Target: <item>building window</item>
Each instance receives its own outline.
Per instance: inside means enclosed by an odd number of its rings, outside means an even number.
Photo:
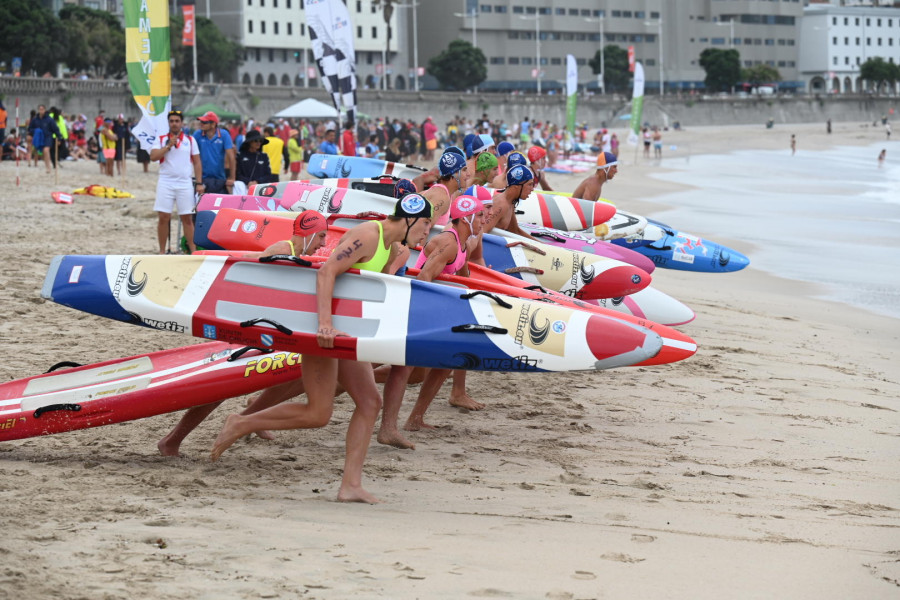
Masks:
[[[836,56],[834,57],[833,58],[833,63],[834,65],[838,65],[839,61],[837,56]]]
[[[579,66],[585,66],[587,63],[587,59],[585,58],[577,58],[576,61],[576,65]]]
[[[655,64],[655,59],[651,58],[649,58],[644,61],[644,63],[648,66],[654,66]]]
[[[832,45],[837,45],[838,43],[838,37],[834,36],[836,37],[833,37]],[[779,42],[783,42],[783,40],[779,40]]]
[[[261,7],[265,7],[265,0],[260,0],[260,5]]]
[[[521,64],[526,65],[532,65],[534,60],[530,57],[522,57],[521,62]]]
[[[277,21],[273,23],[274,30],[274,34],[277,35],[279,34],[279,24]]]
[[[373,39],[377,39],[377,27],[372,26],[374,27],[370,28],[372,29],[372,37]]]
[[[505,64],[505,57],[491,57],[490,60],[490,64],[500,65]]]
[[[273,7],[276,8],[278,7],[278,0],[273,0]]]
[[[520,6],[513,6],[513,13],[516,14],[524,14],[524,7]]]
[[[261,49],[257,48],[255,50],[255,58],[256,62],[261,62]]]
[[[361,0],[357,0],[356,5],[356,11],[357,13],[361,13],[362,11],[362,4]]]
[[[493,10],[497,13],[504,14],[508,12],[508,7],[504,5],[495,5]]]
[[[765,45],[768,46],[774,46],[775,44],[775,40],[773,39],[765,39]]]
[[[286,49],[284,50],[282,50],[282,58],[285,63],[288,61],[288,54]]]
[[[632,16],[632,11],[623,11],[622,13],[622,17],[625,18],[631,18]]]
[[[508,31],[508,39],[519,39],[519,32],[517,31]]]
[[[248,33],[253,33],[253,22],[252,20],[248,20]]]
[[[583,17],[589,17],[591,13],[592,12],[588,9],[581,9],[580,14]]]
[[[561,65],[562,63],[562,59],[557,57],[558,58],[551,58],[551,65]]]
[[[260,28],[261,34],[265,34],[266,32],[266,23],[265,21],[261,21],[260,24]]]
[[[295,51],[294,53],[295,61],[296,63],[300,63],[302,58],[301,53],[305,53],[307,51],[304,50],[300,51]]]
[[[568,15],[571,16],[578,16],[578,9],[574,9],[570,8],[569,10],[568,8]]]
[[[480,11],[484,13],[491,13],[492,11],[492,5],[481,5],[480,7]]]
[[[550,15],[552,10],[548,7],[540,7],[537,12],[541,15]]]
[[[635,11],[635,18],[638,19],[645,19],[646,15],[645,11]]]
[[[247,6],[252,6],[252,0],[247,0]]]
[[[536,7],[530,7],[530,6],[525,8],[525,12],[530,15],[534,15],[536,12]]]
[[[357,39],[361,39],[363,35],[363,30],[362,26],[357,26],[357,31],[356,35]]]
[[[566,9],[557,7],[555,10],[555,14],[558,16],[564,16],[566,13]]]
[[[274,49],[271,49],[271,47],[268,51],[268,56],[269,62],[274,62]]]
[[[300,26],[300,30],[301,36],[305,36],[305,23],[301,23]]]
[[[286,7],[287,9],[291,9],[291,0],[286,0]]]
[[[287,33],[290,37],[292,34],[292,23],[287,23]]]
[[[660,13],[658,12],[652,11],[650,14],[650,18],[653,19],[657,19],[657,21],[660,17]]]
[[[511,65],[518,65],[520,61],[521,60],[517,57],[509,57],[507,62]]]

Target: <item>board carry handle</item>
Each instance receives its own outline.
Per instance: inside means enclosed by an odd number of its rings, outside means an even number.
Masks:
[[[311,262],[295,256],[289,255],[273,255],[265,257],[261,257],[257,260],[261,263],[270,263],[278,261],[285,261],[292,262],[301,266],[308,267],[312,266]]]
[[[507,329],[491,325],[475,324],[468,324],[458,325],[451,328],[451,332],[480,332],[500,334],[505,334],[509,333]]]
[[[505,245],[508,248],[512,248],[517,246],[521,246],[525,248],[535,252],[543,256],[547,255],[545,251],[522,241],[513,241]]]
[[[470,299],[474,297],[479,295],[483,295],[493,299],[496,303],[505,308],[510,309],[512,308],[512,305],[502,299],[498,295],[483,290],[480,290],[469,293],[460,295],[460,299]]]
[[[251,346],[246,346],[234,352],[227,360],[227,362],[232,362],[237,360],[246,353],[253,350],[256,350],[263,354],[269,354],[275,351],[271,348],[263,348]]]
[[[668,251],[673,249],[673,247],[668,245],[662,246],[656,246],[652,243],[647,246],[647,247],[651,249],[662,251]]]
[[[83,408],[78,404],[53,404],[51,405],[43,406],[36,409],[32,416],[36,419],[39,418],[46,413],[57,411],[67,411],[78,412]]]
[[[543,237],[551,239],[558,242],[565,242],[564,238],[550,232],[534,232],[530,234],[534,237]]]
[[[400,178],[394,175],[393,175],[385,173],[371,179],[381,179],[388,178],[396,182],[400,180]]]
[[[525,290],[534,291],[540,291],[541,293],[548,294],[548,291],[543,287],[539,285],[532,285],[524,288]]]
[[[506,269],[505,273],[509,274],[520,273],[529,273],[533,274],[540,275],[544,274],[544,270],[531,267],[520,266],[522,267],[514,267]]]
[[[48,369],[45,373],[46,374],[50,373],[58,369],[65,368],[74,368],[84,366],[80,363],[69,361],[62,361],[55,364]]]
[[[292,335],[294,331],[277,322],[270,319],[262,318],[258,318],[241,322],[239,327],[251,327],[256,325],[259,323],[266,323],[271,325],[280,332],[286,335]]]

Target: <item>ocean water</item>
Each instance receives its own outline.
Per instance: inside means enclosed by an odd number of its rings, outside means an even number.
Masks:
[[[721,238],[746,241],[754,246],[749,255],[752,266],[786,278],[820,284],[821,297],[900,319],[900,142],[891,142],[862,147],[842,147],[821,151],[800,150],[792,157],[789,151],[737,151],[723,155],[701,155],[663,161],[663,166],[673,171],[652,175],[660,179],[683,183],[699,188],[658,198],[673,208],[650,216],[673,227],[717,241]],[[880,169],[876,158],[882,148],[887,148],[887,159]],[[740,277],[738,273],[710,277]]]

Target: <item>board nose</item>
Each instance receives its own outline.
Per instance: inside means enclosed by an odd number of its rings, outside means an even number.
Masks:
[[[595,315],[588,320],[586,328],[586,337],[589,348],[596,359],[595,368],[603,369],[627,366],[650,359],[659,353],[663,344],[662,338],[656,333],[641,326],[616,319]]]

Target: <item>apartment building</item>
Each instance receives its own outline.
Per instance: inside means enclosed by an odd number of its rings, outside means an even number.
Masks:
[[[540,74],[542,91],[561,89],[565,78],[565,55],[574,54],[579,68],[579,82],[595,89],[597,79],[588,62],[602,46],[613,44],[624,48],[633,47],[636,59],[644,64],[647,93],[658,93],[662,83],[666,92],[703,88],[705,73],[699,64],[699,55],[706,48],[736,48],[740,53],[743,66],[766,64],[778,68],[786,88],[801,88],[806,84],[799,79],[797,42],[804,5],[800,0],[584,0],[563,0],[550,4],[540,0],[478,0],[476,12],[471,0],[451,0],[444,2],[424,2],[418,9],[419,56],[421,64],[444,50],[452,39],[461,38],[476,42],[488,61],[488,77],[481,89],[513,89],[536,90]]]
[[[843,6],[836,4],[817,4],[807,7],[802,24],[799,62],[801,75],[809,92],[847,93],[874,90],[875,82],[864,82],[860,76],[860,66],[871,58],[881,57],[888,62],[900,64],[900,9],[874,6],[864,7],[858,3],[852,6]],[[887,85],[887,91],[897,92],[897,84]]]

